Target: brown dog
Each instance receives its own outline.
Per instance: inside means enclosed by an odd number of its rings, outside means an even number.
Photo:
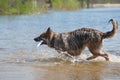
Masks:
[[[85,47],[88,47],[89,51],[94,55],[92,56],[87,58],[87,60],[90,60],[95,58],[99,56],[100,56],[104,57],[107,61],[109,60],[108,55],[101,50],[102,48],[103,39],[108,38],[109,38],[113,37],[118,30],[118,25],[117,21],[116,21],[112,19],[111,18],[109,22],[111,21],[113,25],[113,27],[112,31],[107,31],[109,32],[104,33],[98,30],[89,28],[84,28],[78,29],[74,31],[65,33],[57,33],[53,32],[49,27],[46,32],[44,32],[39,36],[33,39],[37,42],[41,41],[42,39],[42,43],[40,44],[44,44],[47,45],[52,48],[56,48],[54,49],[62,51],[67,51],[68,53],[69,54],[73,56],[75,56],[80,55],[82,51],[83,51]]]

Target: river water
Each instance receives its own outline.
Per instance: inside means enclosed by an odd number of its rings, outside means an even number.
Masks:
[[[60,54],[55,51],[55,50],[48,47],[44,45],[36,48],[37,44],[33,39],[48,28],[49,26],[55,32],[67,32],[84,27],[94,28],[104,32],[109,31],[112,29],[112,24],[107,22],[112,18],[118,21],[119,25],[120,19],[120,8],[94,8],[92,9],[85,9],[74,11],[58,11],[50,10],[49,13],[45,14],[41,14],[21,15],[0,15],[0,80],[120,80],[120,30],[118,30],[118,32],[116,36],[110,39],[106,39],[104,40],[104,44],[103,51],[107,52],[109,54],[110,60],[111,61],[107,62],[102,58],[101,57],[91,61],[86,61],[85,59],[92,54],[87,50],[89,49],[85,49],[79,60],[76,62],[73,61],[75,60],[64,56],[62,53]]]

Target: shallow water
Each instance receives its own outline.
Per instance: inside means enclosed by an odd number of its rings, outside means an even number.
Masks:
[[[43,14],[21,15],[0,15],[0,68],[0,80],[62,80],[114,80],[120,80],[120,40],[119,42],[120,36],[120,29],[117,34],[114,38],[104,40],[104,44],[103,51],[107,52],[108,53],[110,58],[110,62],[107,62],[102,58],[101,57],[91,61],[87,61],[86,58],[91,55],[89,51],[86,48],[82,55],[77,58],[77,59],[73,58],[65,57],[63,53],[59,54],[54,49],[48,48],[48,47],[44,45],[39,47],[37,47],[37,43],[33,41],[33,38],[37,36],[44,31],[50,26],[54,32],[67,32],[72,31],[79,28],[86,27],[94,28],[104,32],[108,31],[112,29],[112,24],[107,22],[112,18],[118,21],[119,24],[120,20],[120,8],[95,8],[93,9],[86,9],[75,11],[55,11],[51,10],[50,9],[49,14]],[[74,61],[76,60],[77,62]]]

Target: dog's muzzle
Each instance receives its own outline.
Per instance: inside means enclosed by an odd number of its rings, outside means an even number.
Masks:
[[[40,38],[34,38],[34,41],[39,42],[37,46],[38,47],[43,44],[47,44],[46,41]]]
[[[36,37],[38,38],[34,38],[34,41],[39,42],[43,39]]]

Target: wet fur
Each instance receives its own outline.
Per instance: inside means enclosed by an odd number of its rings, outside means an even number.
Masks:
[[[118,25],[116,21],[112,19],[110,21],[112,22],[113,26],[113,27],[112,31],[107,31],[109,32],[104,33],[95,29],[88,28],[84,28],[78,29],[74,31],[65,33],[57,33],[53,32],[49,27],[46,32],[43,33],[39,36],[33,39],[36,41],[40,41],[43,40],[43,43],[41,44],[45,44],[52,48],[54,48],[59,51],[67,51],[70,55],[75,56],[80,55],[86,46],[87,48],[88,46],[89,51],[94,55],[92,56],[87,58],[87,60],[90,60],[95,58],[99,56],[100,56],[104,57],[107,61],[109,60],[108,55],[106,53],[102,52],[103,40],[103,39],[108,38],[110,38],[114,36],[118,29]]]

